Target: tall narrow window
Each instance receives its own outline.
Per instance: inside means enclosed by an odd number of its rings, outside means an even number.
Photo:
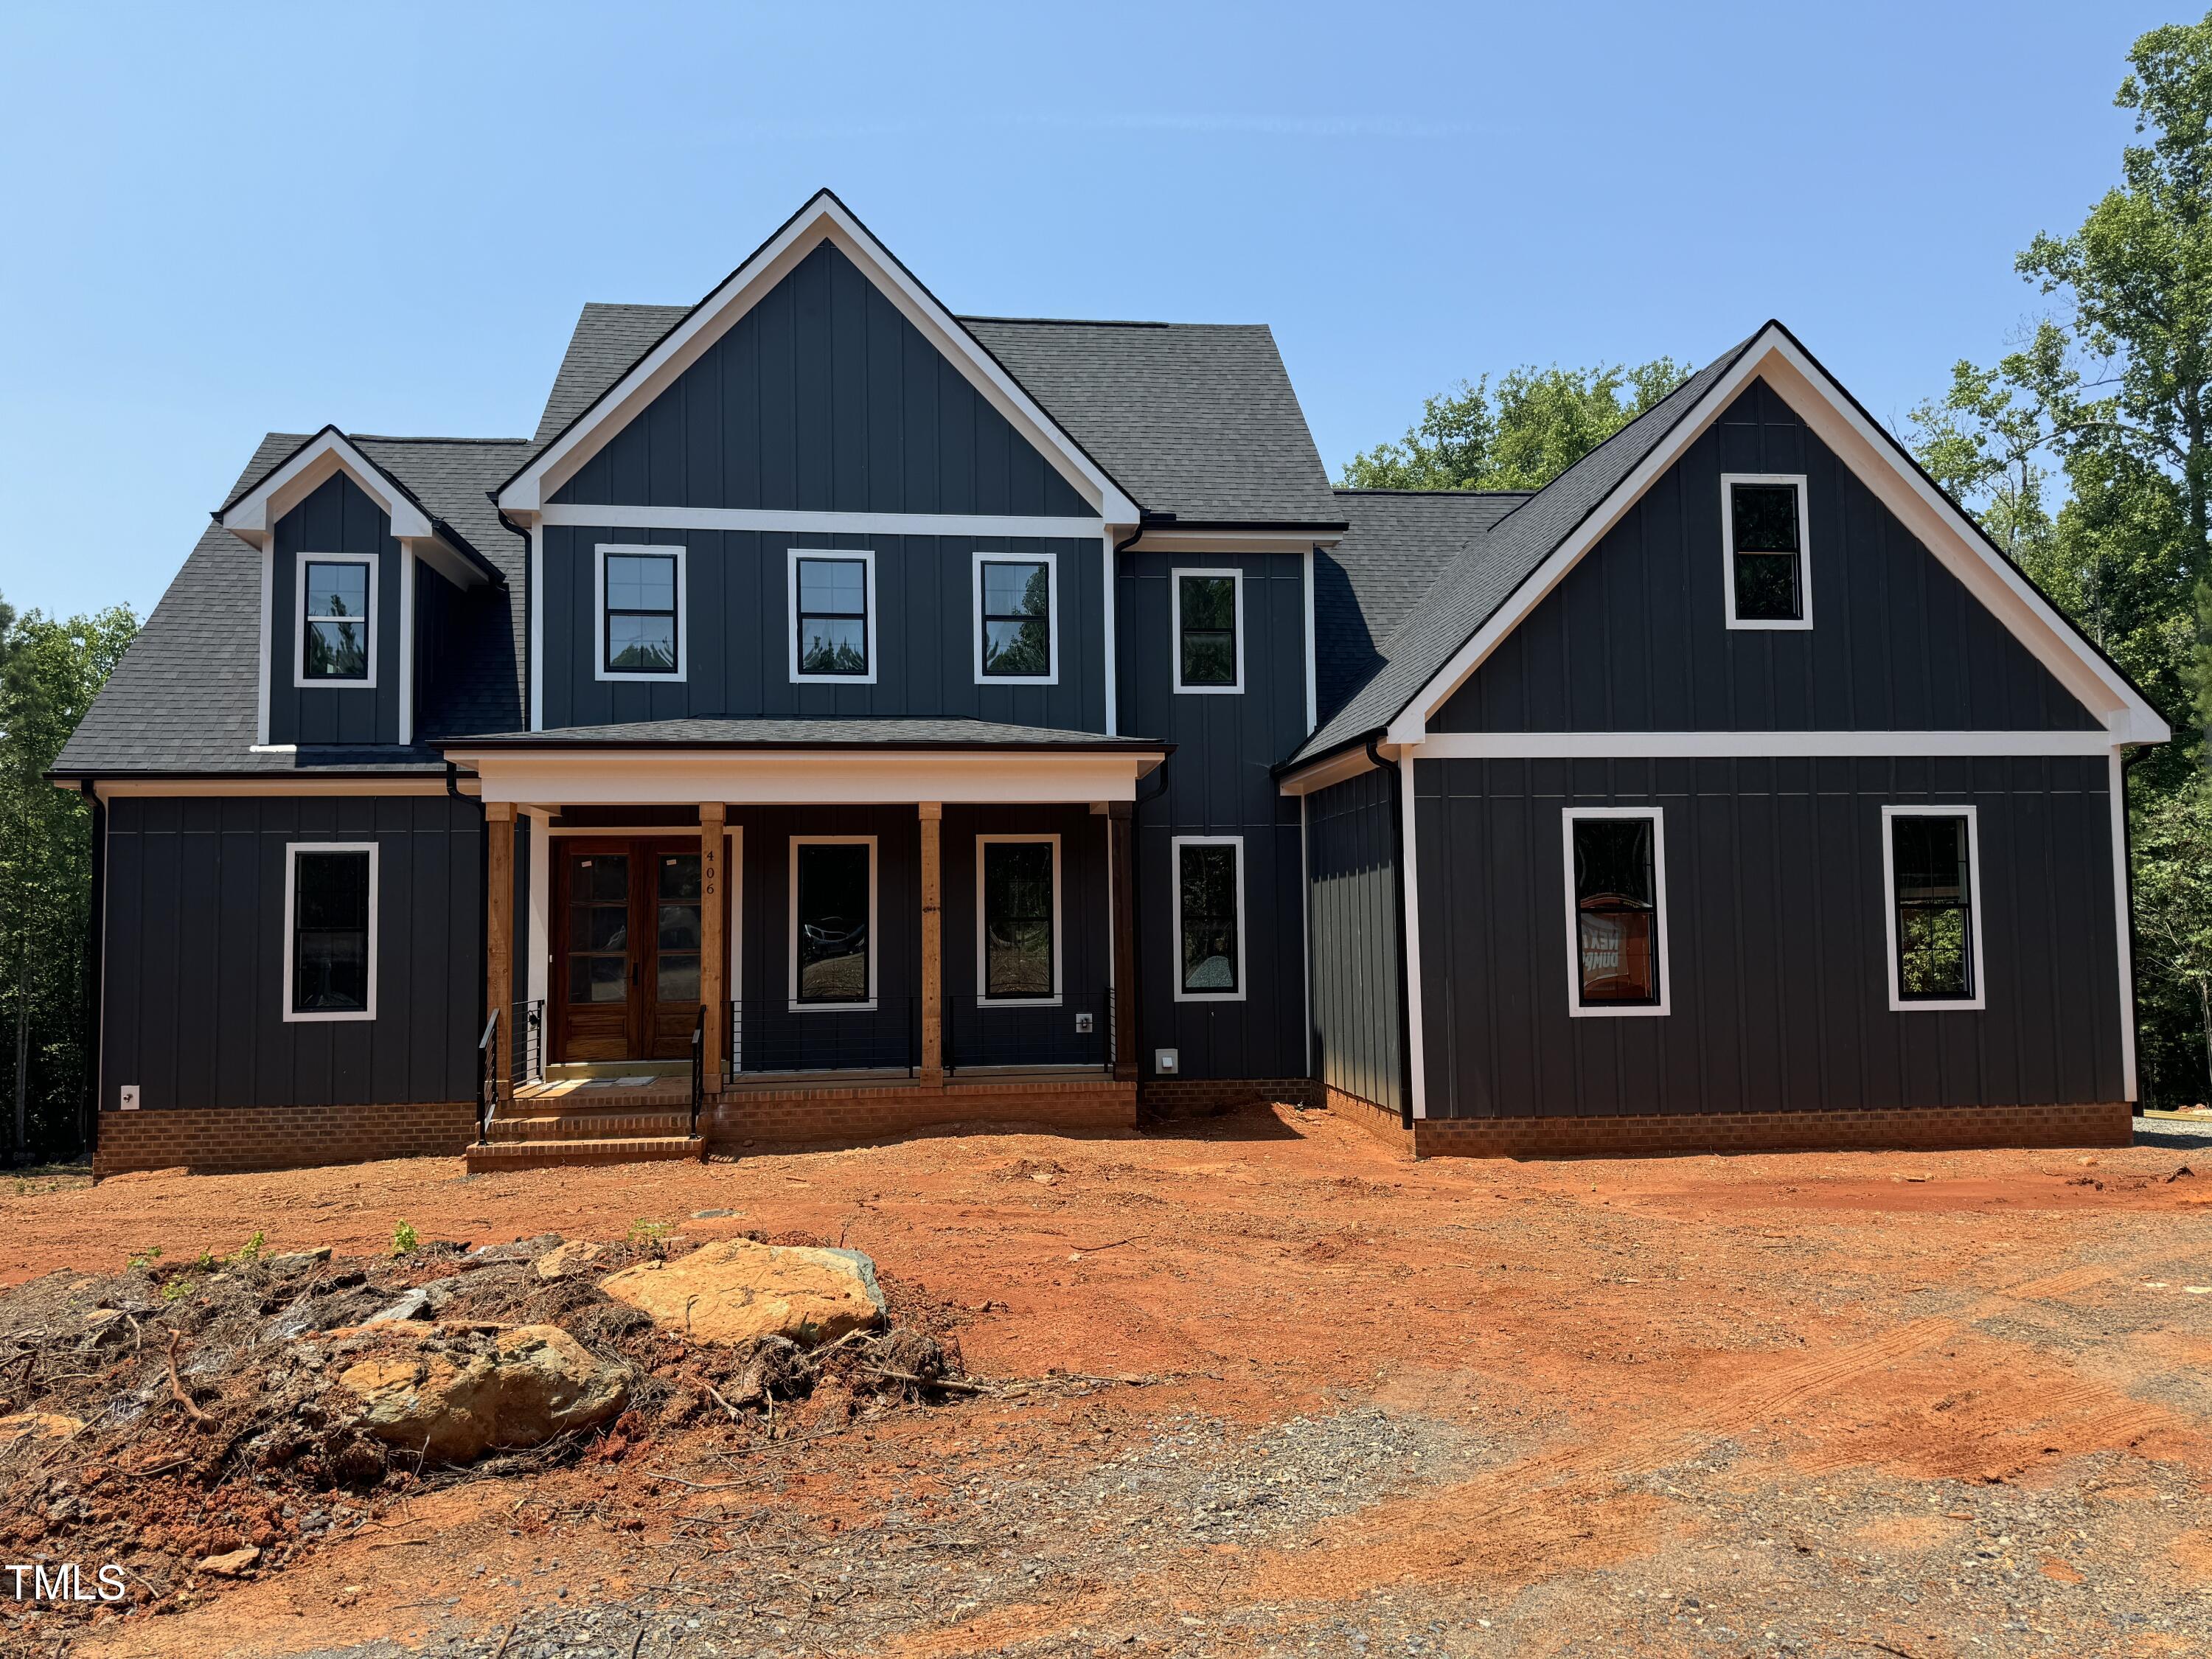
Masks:
[[[1179,692],[1233,692],[1242,690],[1243,655],[1240,632],[1240,578],[1234,570],[1179,570],[1173,573],[1173,621],[1176,655],[1176,690]]]
[[[794,840],[792,870],[793,953],[793,1006],[841,1006],[872,1003],[875,995],[872,957],[875,896],[872,838]]]
[[[1656,809],[1569,808],[1565,817],[1571,1014],[1666,1012],[1663,820]]]
[[[1234,837],[1175,837],[1171,842],[1176,864],[1177,919],[1176,1000],[1241,999],[1244,994],[1244,953],[1241,915],[1243,842]]]
[[[602,661],[604,674],[609,678],[630,676],[672,678],[682,672],[680,620],[682,562],[676,550],[602,549]]]
[[[1049,560],[977,556],[976,584],[979,610],[977,678],[1048,681],[1053,676],[1054,564]]]
[[[1741,629],[1799,629],[1811,626],[1806,533],[1806,479],[1801,475],[1727,474],[1723,477],[1723,537],[1727,561],[1728,626]]]
[[[1059,900],[1056,837],[986,837],[979,838],[979,981],[984,999],[1042,1002],[1059,995],[1057,927]]]
[[[303,606],[301,678],[307,681],[370,682],[370,587],[373,565],[367,560],[325,560],[310,558],[301,566]]]
[[[307,844],[287,847],[287,951],[284,1017],[289,1020],[364,1019],[374,1017],[376,848],[370,844]]]
[[[1892,1007],[1981,1007],[1983,1000],[1977,896],[1975,813],[1972,807],[1886,808]]]
[[[871,617],[872,560],[854,556],[819,556],[795,553],[793,562],[794,647],[793,673],[799,678],[872,679]]]

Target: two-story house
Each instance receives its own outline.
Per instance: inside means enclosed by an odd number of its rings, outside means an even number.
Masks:
[[[1269,1097],[1333,1104],[1415,1151],[1594,1151],[1690,1146],[2106,1140],[2126,1135],[2134,1083],[2122,760],[2170,733],[2138,690],[2056,611],[1780,325],[1769,324],[1534,495],[1333,490],[1265,327],[956,317],[825,191],[696,306],[587,305],[529,440],[269,435],[55,768],[95,801],[99,1167],[251,1167],[469,1148],[475,1165],[693,1155],[713,1145],[862,1137],[954,1121],[1127,1126],[1141,1107]]]

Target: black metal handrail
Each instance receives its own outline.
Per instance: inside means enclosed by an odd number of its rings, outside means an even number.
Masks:
[[[920,1062],[919,998],[879,998],[873,1005],[794,1005],[781,998],[743,999],[728,1004],[729,1048],[724,1060],[724,1075],[830,1070],[899,1070],[912,1073]]]
[[[691,1070],[690,1099],[690,1135],[697,1138],[704,1092],[705,1065],[704,1042],[707,1013],[706,1005],[702,1005],[696,1018],[690,1046]]]
[[[993,1067],[1100,1067],[1110,1073],[1114,1064],[1114,1001],[1110,988],[1079,992],[1064,988],[1050,1000],[963,994],[946,996],[945,1061],[948,1070]]]
[[[510,1081],[517,1085],[544,1078],[545,1004],[543,999],[515,1002],[511,1015],[514,1041],[510,1063]]]
[[[479,1145],[487,1144],[498,1097],[497,1055],[495,1040],[498,1027],[499,1012],[495,1007],[491,1012],[478,1043],[479,1066]]]

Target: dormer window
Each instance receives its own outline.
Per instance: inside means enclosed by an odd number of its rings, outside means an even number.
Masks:
[[[374,687],[373,640],[375,556],[302,554],[298,567],[302,612],[295,684],[300,686],[341,684]]]
[[[1724,474],[1722,480],[1728,626],[1732,629],[1810,629],[1811,623],[1806,525],[1807,481],[1803,475]]]
[[[684,678],[684,548],[678,546],[629,546],[602,544],[597,548],[599,653],[597,678],[605,680],[680,680]]]

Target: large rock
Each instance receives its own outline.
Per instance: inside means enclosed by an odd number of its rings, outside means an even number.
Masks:
[[[399,1349],[394,1327],[394,1351],[360,1360],[341,1375],[340,1384],[363,1401],[367,1429],[384,1442],[439,1462],[466,1463],[489,1449],[532,1448],[565,1431],[592,1427],[615,1417],[627,1402],[627,1380],[621,1368],[601,1364],[566,1332],[553,1326],[522,1326],[501,1332],[489,1342],[460,1337],[418,1341]]]
[[[648,1314],[658,1325],[696,1340],[737,1345],[773,1334],[806,1346],[836,1340],[853,1331],[876,1328],[884,1321],[884,1303],[870,1258],[848,1249],[775,1246],[737,1239],[711,1243],[672,1260],[645,1262],[615,1273],[599,1283],[604,1292]]]

